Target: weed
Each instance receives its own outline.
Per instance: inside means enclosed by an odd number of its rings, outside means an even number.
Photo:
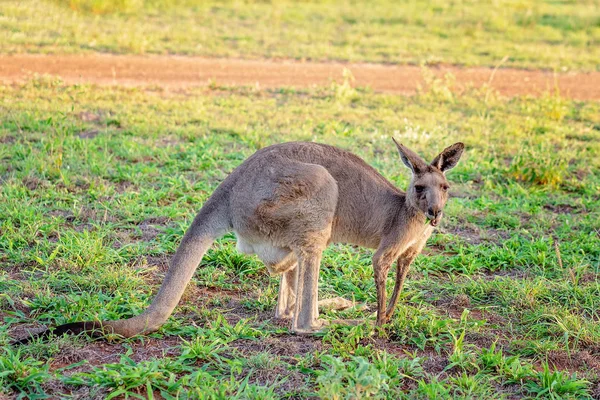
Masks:
[[[542,372],[536,373],[536,380],[528,383],[527,388],[532,394],[539,398],[561,399],[570,398],[591,398],[586,389],[590,383],[584,379],[578,379],[576,374],[570,375],[560,371],[551,371],[548,364],[544,364]]]
[[[537,185],[546,186],[553,188],[558,186],[564,181],[567,170],[567,161],[556,154],[550,147],[542,144],[537,146],[528,146],[522,149],[512,160],[508,171],[511,177],[519,181]]]
[[[41,361],[37,361],[29,357],[23,357],[20,349],[16,351],[10,348],[6,348],[0,355],[0,386],[6,390],[12,390],[17,393],[21,393],[27,397],[41,399],[50,397],[44,394],[44,390],[42,384],[52,376],[48,369],[48,365]]]
[[[196,337],[189,341],[184,341],[181,347],[182,352],[180,358],[184,360],[201,361],[199,362],[221,361],[221,355],[225,350],[226,342],[219,338],[215,339],[209,339],[202,337]]]
[[[507,357],[503,363],[501,371],[502,375],[506,377],[508,383],[522,384],[533,375],[533,368],[529,365],[521,361],[518,356]]]
[[[344,68],[342,76],[343,80],[341,84],[339,84],[334,81],[331,85],[331,89],[334,93],[334,97],[336,101],[342,104],[346,104],[355,101],[357,101],[359,97],[356,91],[352,86],[355,80],[354,76],[348,68]],[[349,132],[345,131],[344,133],[348,134]]]
[[[473,397],[483,398],[490,397],[494,392],[487,381],[484,376],[478,375],[469,375],[463,371],[460,375],[450,378],[450,381],[457,387],[455,390],[455,396],[459,395],[468,398],[475,398]]]
[[[326,368],[324,371],[317,372],[318,376],[316,383],[318,387],[317,392],[321,398],[335,400],[347,399],[370,398],[384,398],[384,393],[388,388],[386,375],[378,370],[370,363],[365,359],[361,357],[352,357],[349,362],[345,362],[338,358],[330,356],[324,356],[323,361]]]
[[[433,400],[442,399],[446,399],[450,398],[450,391],[444,383],[439,381],[434,377],[428,382],[422,379],[418,381],[418,386],[417,393],[427,399]]]
[[[355,354],[360,349],[364,350],[361,346],[361,342],[372,334],[372,328],[366,323],[365,323],[354,326],[334,325],[329,328],[323,337],[323,342],[331,344],[334,354],[347,355]]]
[[[456,367],[464,371],[472,371],[478,369],[475,359],[475,355],[469,348],[465,348],[464,339],[466,331],[464,330],[457,336],[453,333],[451,333],[453,340],[453,350],[448,359],[450,362],[446,369],[450,369]]]

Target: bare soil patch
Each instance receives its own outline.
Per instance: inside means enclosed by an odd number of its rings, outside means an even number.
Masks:
[[[212,82],[222,85],[257,85],[264,88],[287,87],[306,87],[329,84],[333,79],[341,81],[344,68],[349,69],[355,78],[354,85],[371,87],[374,91],[408,95],[414,94],[419,86],[425,84],[420,66],[337,63],[325,63],[271,60],[214,59],[197,57],[171,56],[141,56],[100,54],[84,55],[0,55],[0,80],[6,83],[21,82],[36,74],[48,74],[61,77],[66,83],[92,83],[104,85],[143,86],[158,86],[176,89],[208,85]],[[452,66],[435,66],[429,68],[438,78],[450,73],[455,76],[455,89],[459,91],[470,86],[478,87],[487,84],[505,96],[528,95],[537,96],[549,90],[559,89],[562,96],[582,100],[600,100],[600,72],[580,73],[556,73],[537,70],[502,69],[495,70],[488,68],[464,68]]]
[[[580,372],[583,370],[589,369],[597,372],[600,371],[600,355],[594,352],[594,348],[590,350],[583,350],[570,353],[560,350],[553,350],[549,352],[547,357],[549,363],[558,369],[562,370],[566,370],[570,372]]]

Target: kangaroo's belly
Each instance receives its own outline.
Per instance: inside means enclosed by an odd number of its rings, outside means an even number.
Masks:
[[[285,272],[295,267],[296,263],[296,258],[293,252],[289,249],[275,246],[267,241],[245,237],[236,232],[235,233],[237,240],[236,247],[239,252],[245,254],[256,254],[268,269],[269,273],[273,275]]]
[[[332,237],[331,235],[330,243],[338,243],[343,244],[354,245],[370,249],[375,249],[379,247],[380,241],[380,237],[368,237],[362,236],[358,234],[354,234],[347,232],[333,232]]]
[[[367,248],[374,249],[378,248],[381,241],[381,236],[375,228],[370,227],[367,223],[363,223],[358,221],[348,221],[338,216],[338,217],[334,219],[330,241],[330,243],[337,243],[355,245]]]

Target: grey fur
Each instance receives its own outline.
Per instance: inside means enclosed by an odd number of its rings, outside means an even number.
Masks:
[[[282,274],[276,317],[292,319],[292,332],[311,333],[319,330],[325,323],[318,318],[317,284],[322,252],[329,243],[348,243],[376,249],[373,259],[378,302],[377,324],[382,325],[391,317],[404,281],[413,260],[421,251],[433,229],[439,222],[447,197],[448,183],[443,172],[457,164],[464,148],[462,142],[449,147],[428,164],[406,147],[396,143],[403,161],[414,173],[406,193],[399,190],[356,155],[332,146],[303,142],[290,142],[263,148],[250,157],[228,176],[205,203],[184,236],[159,291],[149,308],[140,315],[130,319],[87,324],[105,332],[112,332],[128,337],[157,330],[172,313],[203,256],[214,240],[232,230],[238,238],[238,249],[245,253],[256,253],[272,274]],[[389,269],[396,260],[398,278],[387,310],[385,284]]]

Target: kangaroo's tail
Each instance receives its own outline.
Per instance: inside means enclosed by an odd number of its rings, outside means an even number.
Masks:
[[[126,337],[130,337],[155,331],[167,320],[177,305],[186,287],[205,253],[210,247],[214,240],[226,233],[231,228],[225,203],[213,195],[204,205],[186,232],[180,245],[171,261],[169,269],[157,294],[148,308],[140,315],[127,319],[112,321],[94,321],[69,323],[54,327],[13,342],[13,344],[25,344],[36,338],[46,339],[52,334],[60,335],[64,333],[76,334],[85,333],[91,336],[101,336],[107,334],[116,334]]]

